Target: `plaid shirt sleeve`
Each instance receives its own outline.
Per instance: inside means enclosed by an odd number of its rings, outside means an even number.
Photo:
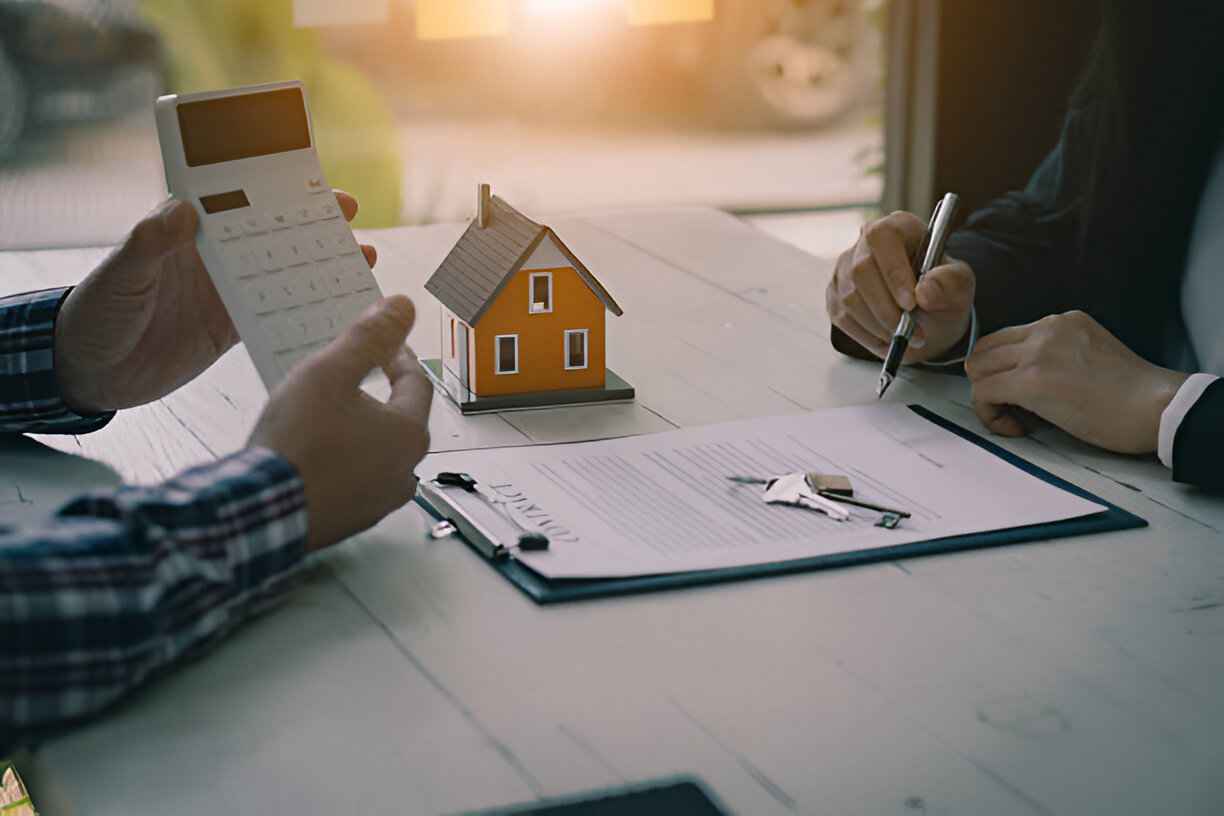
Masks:
[[[253,448],[187,471],[160,485],[86,494],[68,503],[43,525],[25,529],[0,527],[0,757],[45,732],[102,710],[167,665],[210,644],[275,596],[303,562],[307,520],[302,482],[295,468],[270,450]],[[49,356],[50,330],[62,292],[40,293],[0,302],[0,405],[6,410],[0,430],[83,432],[102,425],[108,418],[75,416],[58,400]]]
[[[0,433],[85,433],[102,428],[113,416],[114,412],[85,416],[74,413],[63,402],[54,371],[54,324],[59,309],[70,288],[59,288],[0,298]]]

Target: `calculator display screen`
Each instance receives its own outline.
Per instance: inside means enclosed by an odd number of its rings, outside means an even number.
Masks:
[[[187,166],[193,167],[302,149],[310,147],[310,137],[303,95],[298,87],[183,103],[176,106]]]
[[[244,191],[236,190],[217,194],[201,196],[200,201],[205,213],[213,214],[250,206],[250,202]]]

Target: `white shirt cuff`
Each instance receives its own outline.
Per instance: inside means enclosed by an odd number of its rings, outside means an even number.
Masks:
[[[1176,435],[1182,421],[1207,388],[1220,377],[1204,373],[1197,373],[1192,375],[1185,381],[1161,415],[1158,436],[1158,457],[1163,464],[1172,470],[1173,464],[1173,451]]]

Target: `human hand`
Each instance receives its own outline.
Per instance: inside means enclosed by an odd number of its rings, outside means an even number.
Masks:
[[[134,227],[126,239],[66,297],[56,321],[54,347],[57,377],[63,399],[70,408],[84,414],[129,407],[156,400],[196,377],[239,340],[237,333],[207,273],[194,242],[199,218],[190,204],[172,199],[163,203]],[[357,200],[339,191],[336,200],[348,221],[357,213]],[[378,257],[372,247],[361,247],[371,267]]]
[[[412,302],[402,295],[389,297],[370,307],[357,322],[328,346],[299,363],[271,395],[247,443],[272,449],[296,467],[303,480],[309,521],[308,550],[321,548],[360,532],[412,499],[417,485],[413,470],[429,449],[428,421],[433,386],[404,342],[416,316]],[[367,373],[380,366],[391,380],[391,394],[385,404],[371,397],[358,387]]]
[[[1037,415],[1083,441],[1120,453],[1149,453],[1157,449],[1161,415],[1189,375],[1156,366],[1138,356],[1085,312],[1075,311],[1045,317],[1031,324],[1006,328],[980,339],[964,367],[973,385],[973,406],[978,416],[990,431],[1008,436],[1022,436],[1027,430],[1012,409],[1017,407]]]
[[[975,276],[968,264],[945,256],[943,264],[931,269],[916,286],[911,258],[920,247],[927,226],[911,213],[899,211],[863,226],[857,243],[838,258],[833,276],[826,290],[826,306],[833,324],[866,349],[882,359],[886,355],[890,341],[903,312],[912,310],[918,326],[903,361],[909,363],[933,361],[943,358],[965,338],[969,330],[975,291]]]

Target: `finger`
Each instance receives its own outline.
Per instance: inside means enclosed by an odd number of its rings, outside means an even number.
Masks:
[[[926,313],[919,308],[912,313],[912,317],[914,322],[914,330],[908,345],[910,349],[923,349],[926,345],[928,329],[928,325],[932,316]]]
[[[902,312],[882,275],[874,258],[867,256],[853,266],[853,284],[869,314],[863,313],[855,315],[861,324],[874,328],[873,323],[880,329],[876,334],[889,335],[896,327],[901,318]]]
[[[1045,427],[1049,424],[1039,415],[1026,409],[1015,406],[1008,406],[1008,414],[1013,417],[1025,435],[1034,433],[1039,430]]]
[[[1014,406],[1025,409],[1035,399],[1040,398],[1041,383],[1031,367],[1011,369],[980,378],[972,383],[972,400],[976,403],[999,406]]]
[[[843,319],[848,317],[878,340],[887,340],[891,335],[893,328],[883,324],[871,310],[863,293],[851,279],[853,275],[852,269],[844,275],[838,272],[831,288],[826,293],[826,302],[835,323],[840,326]],[[865,259],[870,264],[870,258]]]
[[[964,363],[965,371],[970,380],[974,382],[1021,367],[1024,350],[1023,344],[1015,343],[986,349],[977,347]]]
[[[333,343],[327,347],[312,360],[312,365],[332,378],[335,387],[346,390],[355,390],[367,374],[376,367],[388,367],[401,348],[415,320],[415,308],[407,296],[397,295],[385,299],[371,307]]]
[[[1014,414],[1009,406],[1002,406],[975,402],[973,407],[976,414],[985,427],[992,432],[1003,436],[1016,437],[1027,435],[1027,429]]]
[[[1018,326],[1004,328],[980,338],[975,345],[975,351],[986,351],[1003,346],[1023,342],[1031,335],[1034,324],[1030,323]]]
[[[915,292],[917,303],[924,311],[935,314],[942,313],[960,314],[968,311],[973,302],[975,287],[975,279],[973,271],[966,263],[959,261],[951,261],[929,271],[917,285]]]
[[[985,427],[997,434],[1014,437],[1026,435],[1027,431],[1025,427],[1018,419],[1015,412],[1018,408],[1018,399],[1016,389],[1020,376],[1013,370],[986,377],[973,383],[971,403],[975,412]]]
[[[869,352],[882,359],[887,352],[888,343],[882,340],[866,328],[852,316],[847,314],[842,317],[836,324],[843,332]]]
[[[906,311],[912,310],[916,305],[914,294],[915,276],[911,259],[912,252],[921,242],[925,229],[921,222],[911,213],[896,212],[867,226],[863,232],[864,241],[870,249],[871,253],[899,308]]]
[[[433,393],[433,386],[416,356],[408,346],[401,346],[400,350],[393,358],[385,370],[391,385],[391,394],[386,404],[401,416],[415,423],[418,427],[427,428]]]
[[[378,256],[377,251],[372,245],[360,245],[363,254],[370,268],[372,268],[376,265]]]
[[[356,198],[346,192],[339,190],[334,190],[335,196],[346,221],[352,221],[358,212],[359,206]]]

